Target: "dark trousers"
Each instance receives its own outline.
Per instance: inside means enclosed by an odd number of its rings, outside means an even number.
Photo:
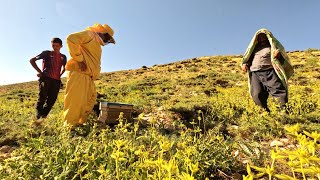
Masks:
[[[50,111],[56,100],[59,92],[61,82],[60,80],[56,80],[48,77],[41,77],[39,80],[39,95],[36,107],[37,111],[37,118],[46,117]]]
[[[279,101],[281,105],[281,109],[285,109],[286,105],[288,101],[288,96],[287,91],[285,87],[282,83],[281,81],[274,70],[275,69],[271,69],[271,70],[251,72],[250,79],[251,96],[256,104],[265,109],[269,112],[271,110],[269,110],[267,105],[267,101],[269,94],[271,95]]]

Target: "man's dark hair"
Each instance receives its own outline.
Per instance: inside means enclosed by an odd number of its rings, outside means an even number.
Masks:
[[[62,47],[62,40],[60,38],[54,37],[56,38],[52,38],[51,43],[59,43]]]

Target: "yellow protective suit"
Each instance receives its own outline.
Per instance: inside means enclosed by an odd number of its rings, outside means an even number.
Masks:
[[[64,103],[64,119],[69,125],[73,126],[85,123],[88,116],[92,110],[94,105],[96,102],[96,90],[95,86],[94,81],[99,76],[101,68],[101,58],[102,50],[101,46],[105,44],[97,33],[107,33],[113,37],[113,30],[109,26],[105,25],[96,24],[93,26],[88,28],[84,31],[79,32],[71,34],[67,37],[67,41],[68,50],[70,54],[71,58],[66,65],[66,70],[68,71],[65,96]],[[85,71],[81,71],[79,67],[79,62],[84,62],[87,67]]]

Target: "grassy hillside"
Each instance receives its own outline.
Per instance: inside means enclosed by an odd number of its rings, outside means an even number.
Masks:
[[[60,92],[59,97],[50,114],[42,126],[34,126],[35,106],[38,91],[36,82],[0,86],[0,179],[16,179],[20,177],[27,179],[166,179],[241,179],[242,175],[248,175],[247,164],[263,167],[275,165],[270,155],[271,150],[278,151],[271,143],[277,143],[285,150],[297,150],[299,142],[298,135],[304,132],[320,132],[320,50],[309,49],[305,51],[296,51],[287,53],[295,69],[295,75],[289,80],[289,115],[280,114],[276,103],[270,97],[269,104],[272,111],[269,115],[255,105],[249,95],[246,75],[241,73],[239,65],[242,56],[205,56],[162,65],[102,74],[96,84],[99,95],[98,101],[120,102],[133,104],[135,121],[128,124],[120,119],[120,124],[114,127],[102,126],[97,121],[97,116],[93,112],[86,125],[72,134],[63,126],[62,115],[64,88]],[[284,166],[280,161],[272,173],[291,175],[289,166]],[[298,123],[299,127],[295,132],[286,130]],[[296,178],[303,177],[305,173],[295,172]],[[319,162],[311,166],[320,168]],[[319,158],[319,150],[313,156]],[[251,172],[258,174],[258,169]],[[314,140],[317,149],[317,140]]]

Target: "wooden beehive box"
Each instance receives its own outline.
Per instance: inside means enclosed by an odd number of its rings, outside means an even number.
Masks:
[[[99,121],[103,122],[107,124],[117,124],[120,113],[123,112],[123,118],[129,122],[131,121],[131,116],[133,109],[133,105],[131,104],[127,104],[111,102],[100,102],[99,109],[100,109],[99,120]]]

